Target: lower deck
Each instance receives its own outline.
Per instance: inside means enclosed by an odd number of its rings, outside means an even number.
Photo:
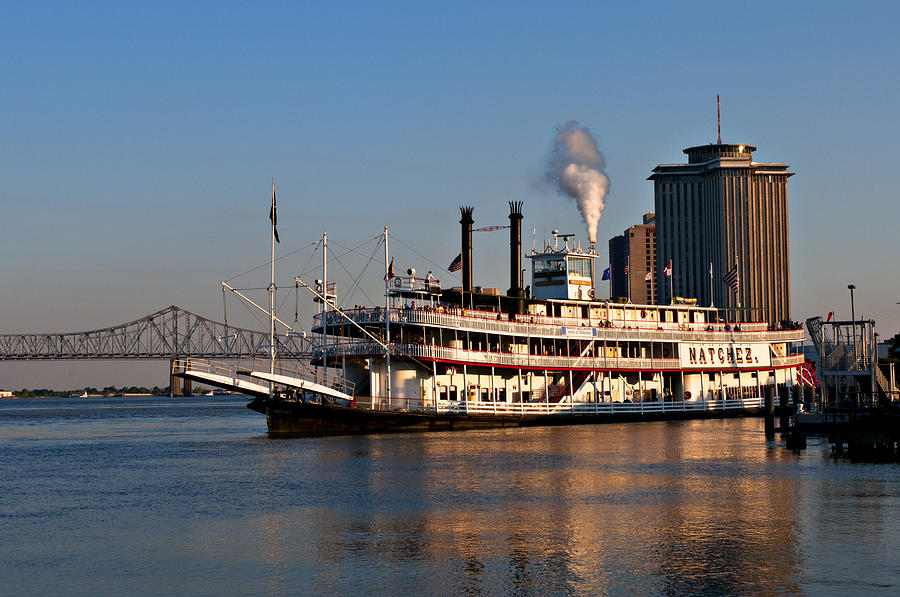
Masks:
[[[496,414],[622,413],[635,412],[701,411],[728,408],[760,408],[768,391],[777,395],[782,388],[795,385],[796,373],[794,368],[755,370],[698,370],[651,371],[519,369],[392,359],[389,376],[386,359],[344,359],[337,370],[356,384],[355,402],[365,408],[433,412],[472,412]]]
[[[417,410],[404,408],[397,400],[387,403],[377,400],[359,399],[353,407],[330,405],[324,402],[276,399],[257,399],[248,407],[266,415],[269,433],[279,435],[299,434],[308,435],[416,431],[440,431],[516,427],[593,424],[638,421],[695,419],[735,417],[760,414],[763,410],[756,401],[712,401],[701,403],[614,404],[572,405],[503,404],[484,405],[475,403],[437,404],[431,409]]]

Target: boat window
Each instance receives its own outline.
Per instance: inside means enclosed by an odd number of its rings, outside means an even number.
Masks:
[[[562,271],[564,268],[562,259],[554,259],[552,260],[543,260],[534,262],[534,272]]]
[[[442,386],[438,386],[439,398],[439,400],[443,401],[447,401],[448,399],[448,390],[447,386],[446,386],[440,385]]]
[[[453,385],[452,384],[449,388],[448,398],[452,401],[457,401],[459,400],[459,396],[457,386]]]
[[[569,256],[567,260],[568,262],[568,271],[570,275],[575,275],[583,277],[592,277],[592,260],[589,258]]]

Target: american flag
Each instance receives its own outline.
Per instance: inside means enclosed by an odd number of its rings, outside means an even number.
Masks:
[[[722,280],[727,286],[731,287],[733,291],[737,293],[739,290],[739,277],[737,265],[735,265],[730,271],[723,276]]]
[[[462,253],[460,252],[458,256],[454,259],[448,267],[448,271],[453,272],[459,271],[462,267]]]
[[[629,267],[627,264],[624,269],[624,274],[627,276],[629,272]]]

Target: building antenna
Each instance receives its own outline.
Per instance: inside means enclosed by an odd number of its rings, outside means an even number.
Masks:
[[[719,94],[717,94],[717,124],[718,138],[717,143],[720,144],[722,143],[721,138],[721,130],[720,115]]]

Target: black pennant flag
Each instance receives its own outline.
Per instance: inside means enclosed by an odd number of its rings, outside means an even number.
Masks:
[[[273,185],[273,191],[272,204],[269,217],[272,223],[273,232],[276,242],[280,243],[280,241],[277,229],[277,214],[275,193]]]

